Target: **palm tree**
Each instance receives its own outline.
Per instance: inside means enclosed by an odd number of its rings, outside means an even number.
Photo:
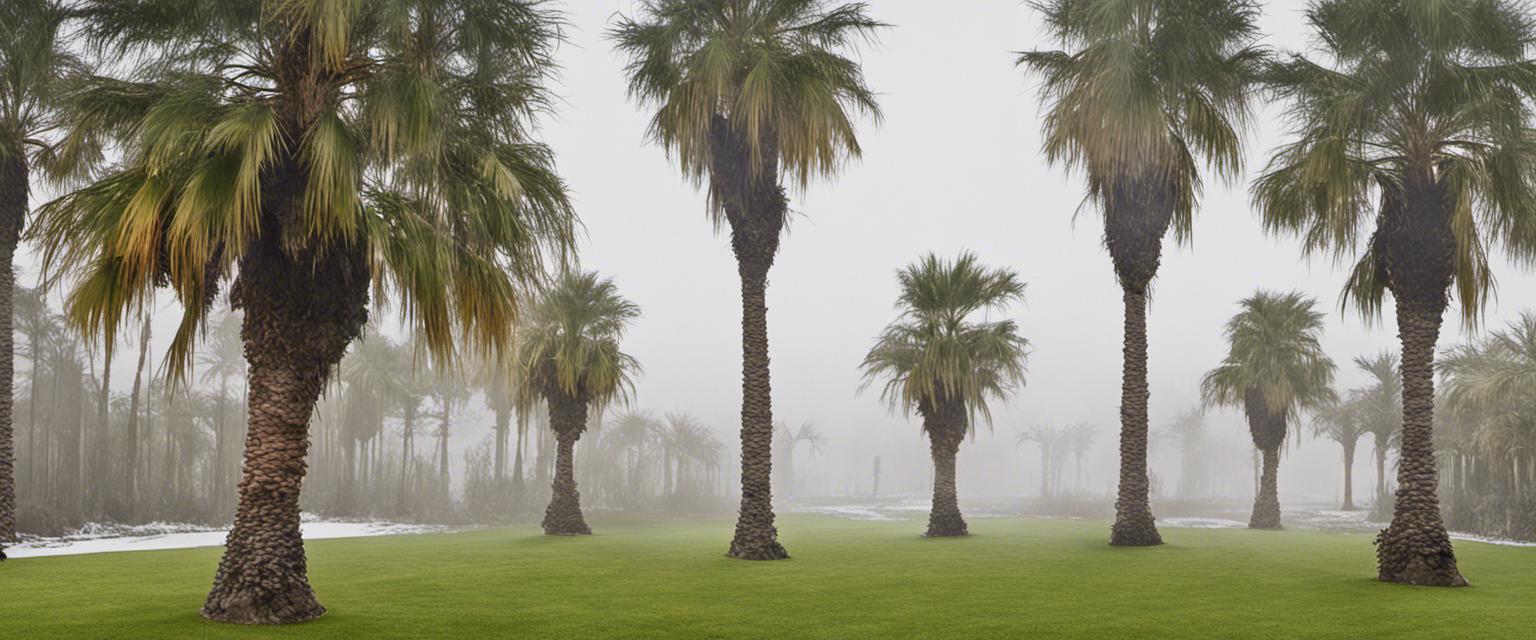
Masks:
[[[550,426],[557,440],[557,458],[551,498],[542,525],[548,535],[582,535],[592,533],[582,516],[574,472],[574,446],[587,427],[589,408],[599,413],[613,400],[626,401],[633,387],[632,380],[640,369],[638,361],[621,351],[619,344],[632,320],[640,316],[639,307],[619,294],[613,281],[591,272],[562,274],[541,297],[520,337],[519,410],[527,412],[541,399],[549,404]]]
[[[859,111],[879,119],[879,109],[857,63],[844,55],[859,39],[868,39],[883,25],[867,16],[864,3],[839,4],[832,0],[642,0],[640,18],[622,17],[609,35],[628,58],[629,92],[636,101],[657,108],[650,125],[650,137],[676,156],[685,175],[708,184],[708,212],[717,229],[728,224],[741,285],[743,350],[741,431],[742,497],[737,525],[728,557],[769,561],[789,557],[777,540],[771,497],[773,425],[765,294],[767,279],[788,220],[783,176],[804,189],[814,176],[833,176],[847,159],[861,155],[852,117]]]
[[[1502,476],[1508,476],[1510,493],[1517,498],[1529,490],[1532,467],[1536,464],[1536,402],[1530,391],[1536,384],[1536,313],[1526,312],[1504,329],[1494,331],[1481,339],[1449,351],[1442,360],[1439,369],[1445,380],[1445,404],[1450,413],[1470,426],[1467,445],[1461,449],[1477,451]]]
[[[55,0],[8,0],[0,9],[0,547],[16,539],[15,518],[16,507],[13,408],[14,348],[12,303],[15,288],[14,257],[28,209],[32,167],[41,168],[49,178],[62,178],[94,160],[95,149],[86,136],[73,145],[60,145],[55,141],[61,107],[73,78],[85,72],[84,64],[69,50],[64,31],[69,18],[69,8]]]
[[[933,502],[926,536],[961,536],[969,533],[958,506],[954,461],[960,444],[968,433],[973,433],[978,416],[991,423],[988,399],[1003,399],[1023,384],[1029,344],[1012,320],[971,319],[974,314],[1000,311],[1023,299],[1025,285],[1011,270],[987,268],[968,252],[951,261],[931,254],[899,271],[898,319],[886,327],[863,361],[863,388],[882,380],[882,399],[909,416],[914,409],[923,417],[923,432],[928,436],[934,465]]]
[[[1075,467],[1074,490],[1081,490],[1083,478],[1083,463],[1096,442],[1099,428],[1095,425],[1084,423],[1072,426],[1068,440],[1068,444],[1074,458]]]
[[[1278,529],[1281,525],[1277,487],[1279,456],[1294,417],[1301,411],[1324,407],[1335,400],[1332,388],[1335,365],[1324,352],[1320,341],[1324,316],[1315,310],[1315,301],[1298,292],[1285,294],[1261,290],[1240,302],[1242,310],[1227,323],[1225,334],[1230,349],[1222,364],[1204,375],[1201,393],[1207,406],[1225,406],[1244,410],[1254,444],[1263,456],[1263,474],[1249,527],[1256,529]]]
[[[1105,241],[1124,297],[1124,360],[1121,405],[1120,481],[1111,545],[1146,546],[1162,544],[1150,507],[1150,483],[1147,470],[1148,410],[1146,313],[1150,286],[1159,266],[1163,239],[1171,226],[1178,242],[1189,240],[1202,181],[1198,160],[1203,158],[1214,173],[1230,181],[1240,176],[1243,158],[1241,132],[1250,118],[1252,85],[1266,55],[1256,46],[1258,5],[1253,0],[1043,0],[1037,3],[1053,36],[1070,51],[1034,51],[1021,54],[1019,62],[1042,76],[1044,150],[1049,160],[1083,172],[1087,182],[1087,201],[1102,211]]]
[[[1334,402],[1318,408],[1314,413],[1312,422],[1315,436],[1323,436],[1341,445],[1343,450],[1344,472],[1344,490],[1342,510],[1351,511],[1356,509],[1353,497],[1353,469],[1356,450],[1359,439],[1368,432],[1361,418],[1360,394],[1352,394],[1350,398]]]
[[[1387,454],[1401,439],[1403,419],[1403,387],[1398,355],[1388,352],[1383,352],[1373,357],[1357,357],[1354,361],[1357,367],[1370,376],[1369,385],[1351,392],[1351,400],[1356,406],[1363,428],[1373,436],[1373,448],[1376,464],[1376,484],[1375,499],[1378,506],[1393,500],[1388,488],[1386,470]]]
[[[1181,463],[1181,479],[1178,493],[1180,497],[1192,497],[1204,494],[1207,458],[1204,451],[1204,441],[1207,429],[1203,407],[1196,406],[1182,412],[1171,422],[1162,427],[1162,431],[1170,439],[1176,441],[1180,453]]]
[[[232,475],[229,466],[227,440],[231,435],[227,417],[227,406],[230,402],[230,383],[245,378],[246,366],[240,333],[241,317],[240,313],[226,312],[211,321],[210,339],[198,359],[203,369],[200,376],[203,383],[215,385],[215,407],[214,442],[212,459],[211,488],[216,502],[225,508],[224,497],[231,485]]]
[[[775,429],[780,445],[782,459],[784,463],[782,467],[780,488],[787,495],[793,494],[797,479],[794,463],[795,452],[802,444],[806,445],[810,453],[813,457],[821,452],[826,441],[817,427],[809,422],[805,422],[796,430],[791,431],[786,422],[780,422]]]
[[[1391,525],[1377,538],[1378,575],[1381,580],[1419,585],[1464,586],[1439,508],[1433,441],[1435,351],[1445,311],[1454,291],[1465,323],[1475,324],[1493,283],[1487,248],[1500,243],[1515,257],[1536,257],[1536,187],[1528,177],[1536,167],[1536,146],[1531,145],[1532,97],[1536,97],[1536,68],[1529,56],[1536,30],[1528,4],[1514,0],[1451,0],[1429,4],[1404,0],[1315,0],[1307,14],[1325,58],[1319,62],[1298,54],[1274,66],[1269,81],[1277,96],[1288,101],[1294,141],[1278,149],[1252,191],[1269,230],[1299,235],[1307,252],[1328,252],[1337,257],[1356,254],[1362,229],[1374,222],[1374,229],[1345,288],[1345,296],[1369,316],[1378,315],[1388,291],[1393,296],[1402,351],[1403,423],[1397,494]]]
[[[71,281],[68,315],[82,331],[111,336],[127,312],[141,308],[157,285],[172,288],[185,311],[167,357],[170,374],[183,378],[207,311],[226,283],[233,307],[244,310],[242,333],[249,367],[249,436],[234,527],[203,614],[214,621],[287,624],[323,614],[308,582],[299,521],[299,493],[306,466],[309,418],[325,382],[368,318],[370,287],[395,301],[436,358],[453,358],[457,339],[470,351],[497,351],[509,346],[524,288],[543,277],[546,262],[571,250],[575,217],[548,149],[527,136],[532,116],[550,102],[545,87],[561,23],[543,4],[525,0],[488,4],[474,0],[338,2],[267,0],[191,3],[180,0],[85,0],[78,5],[89,45],[126,58],[150,60],[131,80],[93,78],[71,106],[66,141],[99,132],[120,146],[122,165],[42,208],[32,232],[41,243],[50,281]]]
[[[704,485],[703,480],[716,477],[725,454],[725,445],[715,437],[713,432],[696,418],[687,414],[667,414],[666,419],[666,430],[663,437],[666,442],[669,456],[677,462],[677,477],[673,497],[683,495],[682,487],[688,487],[689,494],[697,494]],[[812,445],[819,446],[819,433]],[[698,476],[701,471],[704,477]]]
[[[1048,499],[1054,496],[1059,483],[1060,471],[1058,464],[1067,452],[1068,444],[1075,427],[1059,428],[1048,425],[1036,424],[1015,435],[1017,443],[1033,442],[1039,447],[1041,455],[1040,462],[1041,481],[1040,492],[1042,499]]]

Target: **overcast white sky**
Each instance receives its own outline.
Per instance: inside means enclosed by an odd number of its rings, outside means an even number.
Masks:
[[[1015,447],[1014,433],[1028,423],[1094,422],[1102,427],[1096,461],[1106,469],[1113,467],[1120,380],[1121,303],[1096,217],[1072,219],[1083,192],[1080,180],[1044,163],[1039,150],[1039,111],[1034,80],[1013,65],[1013,51],[1057,46],[1046,39],[1034,10],[1018,0],[873,0],[870,14],[894,26],[859,57],[886,113],[883,125],[861,127],[865,155],[834,182],[821,182],[792,198],[797,217],[770,276],[769,312],[776,419],[817,422],[830,441],[816,471],[831,488],[867,482],[871,457],[883,454],[888,479],[904,467],[926,478],[928,453],[916,421],[890,415],[872,392],[860,396],[857,366],[876,333],[893,318],[894,270],[931,250],[946,256],[973,249],[986,263],[1014,268],[1029,284],[1027,303],[1012,313],[1034,346],[1028,385],[1009,405],[995,407],[996,426],[962,448],[961,489],[1003,493],[1033,491],[1038,457],[1031,446]],[[734,444],[740,393],[739,284],[726,237],[716,234],[705,217],[704,200],[659,148],[645,144],[646,113],[627,100],[621,60],[604,37],[614,15],[635,10],[631,0],[571,0],[564,3],[572,29],[558,56],[563,68],[559,91],[566,101],[544,127],[587,230],[580,251],[585,266],[614,277],[622,291],[645,309],[625,346],[647,369],[638,389],[638,406],[659,412],[689,410],[716,427]],[[1361,383],[1349,359],[1397,346],[1390,315],[1377,327],[1336,311],[1344,269],[1325,260],[1305,262],[1293,240],[1265,236],[1246,196],[1246,180],[1231,189],[1212,183],[1198,215],[1193,247],[1167,247],[1149,319],[1153,425],[1166,421],[1196,402],[1198,378],[1225,353],[1221,330],[1239,300],[1259,287],[1308,291],[1331,311],[1325,344],[1341,366],[1341,386]],[[1331,498],[1337,484],[1337,447],[1310,441],[1281,468],[1282,493]],[[1262,23],[1268,45],[1294,50],[1307,44],[1301,1],[1268,1]],[[1501,262],[1499,294],[1486,319],[1492,327],[1534,305],[1532,276]],[[1275,107],[1266,108],[1250,146],[1250,177],[1284,135]],[[1245,442],[1247,429],[1237,414],[1212,416],[1212,435]],[[456,439],[458,449],[484,436],[482,427],[463,427]],[[1449,318],[1442,345],[1463,339],[1456,318]],[[1155,453],[1172,474],[1173,453]],[[166,317],[159,335],[168,336],[173,325]]]

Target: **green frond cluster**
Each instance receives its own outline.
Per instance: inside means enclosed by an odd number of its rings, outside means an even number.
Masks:
[[[68,47],[70,8],[59,0],[8,0],[0,5],[0,161],[17,158],[42,170],[47,177],[60,181],[76,178],[101,159],[99,143],[93,136],[83,136],[71,144],[63,144],[60,127],[68,96],[81,78],[88,73],[88,66]]]
[[[1201,387],[1203,400],[1209,406],[1227,406],[1244,410],[1255,392],[1270,413],[1292,417],[1300,410],[1324,407],[1334,401],[1333,382],[1336,366],[1322,348],[1323,315],[1315,310],[1315,301],[1299,292],[1283,293],[1260,291],[1241,302],[1242,310],[1229,321],[1225,331],[1230,351],[1221,364],[1203,377]]]
[[[1298,235],[1308,252],[1358,259],[1342,300],[1372,318],[1378,314],[1390,282],[1378,234],[1361,246],[1370,226],[1419,206],[1445,207],[1454,238],[1453,286],[1466,324],[1475,325],[1494,285],[1488,257],[1489,246],[1501,245],[1514,257],[1527,262],[1536,257],[1536,135],[1532,129],[1532,99],[1536,97],[1536,62],[1528,58],[1536,27],[1524,3],[1507,0],[1324,0],[1311,3],[1307,17],[1319,36],[1321,62],[1296,53],[1270,67],[1265,80],[1277,98],[1284,100],[1295,140],[1277,150],[1252,190],[1268,231]],[[1429,204],[1409,201],[1427,188]]]
[[[633,389],[633,379],[641,372],[640,362],[620,349],[620,343],[631,322],[640,316],[640,307],[619,294],[615,283],[592,272],[566,272],[558,277],[543,291],[519,333],[518,356],[518,407],[524,412],[557,392],[601,408],[613,401],[627,401]]]
[[[1046,108],[1042,124],[1046,158],[1083,172],[1087,181],[1089,202],[1105,208],[1127,181],[1154,183],[1173,195],[1175,238],[1187,242],[1193,225],[1193,213],[1202,188],[1201,163],[1229,182],[1242,174],[1242,141],[1252,117],[1253,85],[1260,75],[1268,53],[1256,44],[1259,4],[1245,0],[1044,0],[1034,4],[1042,12],[1049,34],[1066,49],[1022,52],[1017,61],[1042,78],[1041,99]]]
[[[1536,438],[1536,403],[1531,398],[1530,390],[1536,387],[1536,313],[1527,312],[1505,329],[1493,331],[1483,339],[1452,349],[1440,359],[1438,369],[1445,380],[1444,393],[1448,409],[1463,416],[1472,417],[1492,429],[1480,430],[1491,438],[1506,440],[1523,433],[1526,438]]]
[[[577,222],[550,150],[531,137],[532,118],[551,101],[545,85],[554,68],[552,53],[561,38],[562,20],[539,0],[423,2],[419,0],[241,0],[214,3],[179,0],[88,0],[77,10],[90,42],[111,51],[158,60],[130,78],[91,77],[70,94],[64,147],[98,136],[110,139],[123,160],[89,184],[43,207],[31,235],[42,248],[50,284],[69,283],[68,316],[80,330],[111,336],[127,314],[142,311],[156,287],[170,287],[184,310],[182,326],[166,359],[174,372],[185,373],[206,311],[225,283],[238,278],[242,257],[261,238],[276,240],[295,259],[358,246],[367,254],[378,304],[397,304],[431,356],[452,361],[461,341],[482,355],[509,349],[523,294],[569,258]]]
[[[1015,321],[972,318],[979,313],[998,311],[1023,300],[1025,285],[1010,269],[984,267],[974,254],[967,252],[950,261],[931,254],[897,272],[901,290],[896,303],[900,316],[882,332],[862,363],[865,388],[878,382],[882,384],[881,398],[893,408],[910,414],[914,409],[926,414],[949,402],[963,402],[973,430],[978,415],[991,424],[988,399],[1002,399],[1024,383],[1029,342],[1018,334]]]
[[[638,18],[622,17],[609,33],[619,51],[628,57],[629,92],[635,100],[658,108],[649,126],[652,139],[676,156],[686,174],[700,180],[710,171],[713,139],[722,122],[743,139],[754,175],[770,175],[781,169],[803,187],[814,177],[836,174],[845,159],[860,155],[854,116],[864,114],[879,120],[880,110],[858,64],[845,52],[872,39],[875,32],[885,25],[868,16],[865,2],[838,4],[824,0],[643,0]]]

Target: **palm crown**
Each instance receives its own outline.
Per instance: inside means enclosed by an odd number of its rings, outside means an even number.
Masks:
[[[1038,3],[1050,34],[1069,50],[1022,52],[1017,61],[1042,77],[1044,148],[1047,158],[1085,172],[1089,200],[1107,208],[1118,198],[1132,198],[1132,183],[1150,184],[1169,191],[1175,238],[1188,239],[1201,183],[1199,163],[1203,158],[1222,178],[1235,179],[1242,170],[1241,137],[1251,115],[1251,85],[1266,58],[1264,49],[1254,46],[1258,8],[1254,2],[1222,0],[1049,0]]]
[[[549,149],[527,137],[530,116],[542,107],[559,22],[536,2],[292,2],[265,0],[194,3],[157,0],[130,3],[95,0],[81,8],[92,42],[125,54],[166,52],[131,81],[97,77],[73,95],[65,146],[99,132],[117,140],[124,161],[91,184],[43,207],[35,230],[52,278],[75,281],[68,312],[76,325],[112,336],[126,311],[142,307],[155,286],[170,285],[184,306],[183,322],[168,357],[173,369],[184,371],[208,303],[227,279],[239,289],[241,261],[259,241],[275,242],[298,260],[360,250],[380,300],[396,297],[430,352],[451,357],[456,333],[483,350],[507,347],[522,284],[538,279],[548,257],[565,253],[572,240],[574,217]]]
[[[839,52],[871,37],[883,25],[867,16],[865,3],[834,4],[825,0],[645,0],[642,20],[623,18],[610,34],[620,51],[629,56],[630,95],[657,108],[650,125],[651,138],[676,155],[686,173],[699,179],[710,172],[716,139],[723,123],[747,150],[752,173],[760,176],[782,168],[804,186],[813,176],[834,174],[844,159],[861,153],[852,117],[860,112],[878,118],[880,111],[857,63]],[[718,201],[712,209],[717,217],[723,212]]]
[[[1502,0],[1474,0],[1430,3],[1401,0],[1326,1],[1313,4],[1307,13],[1329,60],[1320,62],[1297,54],[1274,67],[1268,80],[1278,95],[1295,107],[1289,111],[1296,140],[1280,149],[1253,188],[1267,228],[1299,234],[1307,251],[1347,255],[1355,250],[1363,227],[1375,221],[1379,225],[1360,257],[1344,294],[1368,314],[1376,314],[1394,273],[1403,278],[1411,261],[1430,255],[1422,245],[1396,258],[1389,256],[1387,223],[1425,206],[1446,233],[1451,281],[1435,283],[1454,286],[1466,322],[1475,322],[1493,284],[1487,254],[1491,243],[1500,243],[1520,259],[1536,258],[1536,196],[1531,177],[1536,169],[1536,140],[1531,133],[1531,98],[1536,97],[1536,65],[1525,58],[1536,28],[1519,4]],[[1439,242],[1421,236],[1415,243]]]
[[[631,322],[640,315],[639,307],[619,294],[613,281],[591,272],[567,272],[558,277],[540,299],[520,334],[519,354],[520,366],[519,406],[526,413],[540,398],[552,393],[560,393],[600,406],[613,400],[626,398],[633,385],[633,377],[641,370],[638,360],[620,350],[619,343]]]
[[[863,362],[865,387],[883,379],[882,399],[908,413],[915,409],[927,414],[945,402],[962,402],[971,419],[968,426],[973,429],[978,414],[990,423],[989,398],[1001,398],[1023,383],[1029,342],[1018,334],[1014,320],[972,320],[977,312],[998,311],[1023,299],[1025,284],[1010,270],[986,268],[972,253],[965,253],[951,262],[932,254],[898,272],[901,293],[896,304],[901,316],[883,331]]]
[[[1241,302],[1242,310],[1228,322],[1225,333],[1229,344],[1229,354],[1218,367],[1207,373],[1202,381],[1202,393],[1207,404],[1242,408],[1256,396],[1267,411],[1283,416],[1294,415],[1297,410],[1325,406],[1335,398],[1332,388],[1335,366],[1324,352],[1320,339],[1323,326],[1322,314],[1314,310],[1315,302],[1297,291],[1285,294],[1261,291]]]

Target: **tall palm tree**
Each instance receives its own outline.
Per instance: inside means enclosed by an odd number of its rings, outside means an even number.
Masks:
[[[1196,406],[1181,412],[1170,422],[1162,426],[1163,435],[1176,442],[1180,453],[1181,463],[1181,475],[1178,496],[1183,497],[1191,497],[1203,494],[1205,489],[1206,466],[1209,461],[1204,449],[1204,442],[1207,430],[1204,407]]]
[[[71,105],[67,140],[99,132],[120,146],[122,165],[42,208],[33,232],[42,245],[49,279],[72,282],[68,315],[81,330],[107,336],[160,285],[173,289],[185,312],[166,359],[173,375],[184,376],[207,311],[225,283],[234,307],[245,310],[242,331],[249,368],[249,433],[235,523],[203,615],[215,621],[287,624],[323,614],[308,582],[299,521],[299,494],[306,467],[309,418],[327,377],[368,318],[371,283],[380,302],[393,297],[433,355],[451,359],[458,339],[470,351],[497,351],[509,345],[524,286],[542,278],[546,262],[571,250],[575,219],[549,149],[528,137],[532,116],[550,102],[545,88],[560,20],[539,2],[377,0],[368,2],[263,0],[191,3],[180,0],[85,0],[78,4],[91,47],[151,62],[129,79],[94,78]]]
[[[1289,103],[1294,141],[1278,149],[1252,191],[1269,230],[1299,235],[1307,252],[1326,252],[1338,257],[1356,254],[1362,230],[1375,227],[1345,288],[1345,296],[1368,315],[1378,315],[1387,292],[1392,293],[1402,351],[1403,423],[1397,494],[1392,523],[1377,539],[1378,574],[1381,580],[1410,584],[1465,586],[1440,514],[1433,444],[1434,389],[1433,364],[1443,316],[1454,291],[1465,323],[1475,324],[1493,283],[1487,248],[1498,243],[1521,259],[1536,256],[1536,153],[1530,132],[1536,88],[1536,64],[1529,56],[1536,37],[1536,23],[1527,4],[1518,0],[1447,0],[1430,4],[1414,0],[1315,0],[1306,13],[1320,45],[1318,61],[1298,54],[1274,66],[1269,80],[1276,94]]]
[[[619,344],[632,321],[640,315],[639,307],[619,294],[613,281],[591,272],[568,272],[558,277],[541,297],[520,336],[519,410],[530,411],[539,400],[548,402],[551,429],[556,436],[557,456],[551,498],[542,525],[548,535],[582,535],[591,533],[581,512],[574,471],[574,446],[587,427],[590,408],[600,413],[613,400],[626,401],[641,367],[633,357],[621,351]]]
[[[788,220],[784,178],[804,189],[815,176],[832,177],[848,159],[860,156],[853,116],[861,112],[878,119],[880,111],[857,62],[847,57],[848,50],[884,25],[867,16],[865,3],[838,3],[833,0],[642,0],[639,18],[622,17],[609,35],[628,58],[629,92],[636,101],[657,108],[650,125],[650,137],[677,158],[685,175],[708,185],[708,215],[717,228],[728,224],[741,283],[743,353],[741,430],[742,496],[737,526],[727,556],[765,561],[789,557],[778,541],[771,501],[773,424],[766,308],[766,282]]]
[[[1228,322],[1225,332],[1230,351],[1221,364],[1202,378],[1202,396],[1207,406],[1225,406],[1244,410],[1255,447],[1263,454],[1263,475],[1249,526],[1256,529],[1278,529],[1281,525],[1277,487],[1279,456],[1292,422],[1300,411],[1324,407],[1335,400],[1332,388],[1335,366],[1322,347],[1323,315],[1315,310],[1315,301],[1299,292],[1279,293],[1260,290],[1240,303],[1243,309]]]
[[[1353,470],[1356,451],[1359,441],[1367,432],[1361,417],[1359,394],[1352,394],[1347,398],[1341,399],[1318,408],[1314,412],[1312,421],[1314,436],[1322,436],[1339,444],[1343,450],[1344,474],[1344,489],[1341,510],[1350,511],[1357,509],[1353,497]]]
[[[1041,475],[1040,492],[1042,499],[1048,499],[1054,496],[1059,483],[1060,475],[1059,462],[1065,457],[1075,426],[1060,428],[1051,425],[1035,424],[1016,434],[1017,443],[1033,442],[1039,447],[1041,455],[1040,460],[1040,471]]]
[[[1147,470],[1148,410],[1146,314],[1150,287],[1159,266],[1163,240],[1170,227],[1180,243],[1189,240],[1202,181],[1199,162],[1202,158],[1216,175],[1232,181],[1242,174],[1242,130],[1250,119],[1252,86],[1266,55],[1256,46],[1258,3],[1251,0],[1043,0],[1037,4],[1052,35],[1069,51],[1036,51],[1020,54],[1019,63],[1042,76],[1044,150],[1049,160],[1082,172],[1087,181],[1087,201],[1102,212],[1105,244],[1111,256],[1124,301],[1124,360],[1121,404],[1120,480],[1111,545],[1146,546],[1162,544],[1150,507],[1150,483]]]
[[[83,64],[69,49],[65,31],[70,9],[57,0],[9,0],[0,7],[0,547],[16,539],[15,514],[13,395],[14,372],[13,297],[15,288],[14,257],[28,210],[32,168],[41,168],[49,178],[61,178],[93,160],[96,153],[87,136],[68,146],[59,144],[56,133],[62,107],[72,79],[86,72]]]
[[[934,470],[933,502],[926,536],[961,536],[969,533],[958,506],[954,459],[966,434],[973,433],[978,416],[991,424],[988,399],[1003,399],[1023,384],[1029,344],[1012,320],[977,319],[972,316],[1003,310],[1023,299],[1025,284],[1010,270],[985,267],[972,253],[964,253],[952,261],[931,254],[899,271],[898,319],[886,327],[862,362],[864,381],[862,389],[881,381],[883,400],[909,416],[914,409],[923,419],[923,431],[929,438]]]

